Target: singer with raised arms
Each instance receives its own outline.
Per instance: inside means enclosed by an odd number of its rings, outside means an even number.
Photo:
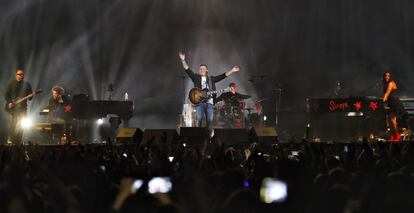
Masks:
[[[233,66],[232,69],[222,74],[216,76],[212,76],[208,75],[208,68],[206,64],[200,64],[198,68],[198,74],[194,73],[189,67],[186,61],[186,54],[181,50],[178,55],[182,65],[185,71],[192,81],[195,87],[202,89],[212,90],[212,91],[216,90],[215,82],[216,83],[233,74],[240,71],[240,68],[237,66]],[[212,129],[213,111],[213,106],[215,102],[216,95],[213,95],[212,97],[196,106],[197,123],[200,128],[202,125],[203,118],[206,117],[206,125],[210,130]]]

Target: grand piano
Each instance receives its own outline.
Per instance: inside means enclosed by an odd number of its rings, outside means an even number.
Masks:
[[[91,140],[90,129],[96,119],[104,118],[108,115],[116,115],[124,122],[124,126],[128,126],[128,120],[133,117],[134,106],[132,101],[102,100],[90,100],[89,96],[82,94],[73,96],[72,102],[68,105],[56,111],[54,115],[64,122],[58,123],[38,123],[36,126],[37,129],[51,135],[49,138],[53,138],[53,135],[60,135],[66,132],[67,134],[72,136],[71,140],[81,140],[86,142]],[[41,115],[49,115],[49,109],[45,109],[39,113]]]
[[[91,101],[74,101],[72,104],[71,114],[73,118],[80,119],[85,119],[85,120],[105,117],[110,114],[114,114],[118,116],[123,120],[126,121],[133,117],[133,113],[134,107],[132,101],[114,101],[96,100]]]
[[[107,115],[112,114],[119,116],[122,120],[127,121],[133,117],[133,113],[134,109],[133,101],[128,101],[106,100],[90,100],[89,96],[84,94],[77,94],[79,95],[74,95],[71,104],[69,113],[71,118],[88,120],[106,117]]]
[[[126,101],[104,100],[89,100],[89,96],[81,94],[83,95],[75,95],[72,102],[67,106],[57,112],[57,116],[64,118],[68,120],[73,119],[79,119],[88,120],[106,117],[106,116],[111,114],[119,116],[122,120],[127,121],[133,117],[133,113],[134,109],[133,101]],[[45,108],[38,114],[47,116],[49,113],[49,109]]]

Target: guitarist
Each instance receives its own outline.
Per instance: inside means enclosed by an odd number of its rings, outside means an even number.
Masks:
[[[185,60],[186,56],[184,52],[179,52],[179,58],[185,71],[192,81],[195,87],[202,89],[216,90],[215,83],[220,81],[234,73],[241,71],[238,66],[234,66],[231,70],[220,75],[214,76],[208,76],[208,67],[204,64],[200,64],[198,70],[198,74],[194,73],[189,67]],[[215,95],[214,94],[213,98],[208,99],[207,101],[200,104],[196,106],[197,122],[199,127],[201,127],[204,116],[206,116],[206,125],[211,129],[212,127],[213,113],[213,107]]]
[[[26,116],[27,112],[27,99],[19,104],[14,106],[13,102],[20,98],[24,97],[32,93],[32,89],[30,84],[28,82],[24,81],[24,77],[25,73],[22,69],[17,69],[15,73],[15,79],[9,82],[5,91],[6,109],[11,112],[12,117],[10,126],[9,130],[8,139],[7,143],[21,143],[23,134],[22,128],[17,128],[18,121]]]

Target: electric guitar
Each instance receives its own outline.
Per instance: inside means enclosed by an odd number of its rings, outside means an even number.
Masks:
[[[213,94],[215,94],[223,92],[229,92],[231,91],[231,87],[227,87],[227,88],[219,90],[213,91],[208,91],[208,89],[192,88],[189,93],[189,99],[192,104],[197,105],[207,100],[212,97]]]
[[[40,89],[24,97],[15,99],[16,100],[12,100],[12,102],[6,103],[5,110],[10,113],[12,113],[19,104],[28,99],[31,98],[36,95],[42,92],[42,90]],[[8,107],[9,103],[12,103],[12,107],[10,108]]]

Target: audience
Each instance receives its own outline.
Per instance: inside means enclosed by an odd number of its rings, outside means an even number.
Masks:
[[[414,210],[414,202],[409,201],[414,195],[414,148],[411,142],[397,143],[374,143],[362,142],[343,144],[312,143],[305,141],[298,143],[260,144],[255,143],[244,146],[230,146],[220,145],[214,141],[208,144],[171,144],[164,141],[144,146],[136,144],[79,145],[49,146],[30,145],[24,146],[0,146],[0,212],[69,212],[73,213],[94,212],[213,212],[344,212],[407,212]],[[284,201],[267,203],[262,200],[262,182],[267,176],[285,182],[287,186],[287,197]],[[170,192],[150,192],[149,181],[155,177],[165,177],[173,184]]]

